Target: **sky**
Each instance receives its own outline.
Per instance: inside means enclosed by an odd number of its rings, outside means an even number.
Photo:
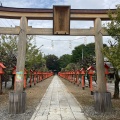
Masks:
[[[0,1],[4,7],[8,7],[27,8],[53,8],[53,5],[70,5],[71,7],[71,9],[115,9],[117,4],[120,4],[120,0],[0,0]],[[75,47],[81,44],[87,44],[95,41],[93,36],[42,36],[38,35],[40,36],[34,36],[33,44],[37,45],[37,46],[41,51],[42,53],[46,55],[53,54],[59,57],[65,54],[71,54]],[[32,21],[34,20],[29,20],[28,22],[28,26],[31,26],[35,28],[53,28],[53,21],[44,20],[40,20]],[[70,24],[70,28],[88,28],[93,27],[93,21],[71,21]],[[14,20],[6,19],[8,20],[0,19],[0,26],[3,27],[12,27],[19,26],[20,22],[19,20]],[[103,43],[108,43],[108,39],[110,39],[110,37],[103,37]]]

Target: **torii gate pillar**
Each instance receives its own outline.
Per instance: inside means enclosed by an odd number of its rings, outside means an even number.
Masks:
[[[19,34],[18,49],[17,63],[16,72],[16,76],[14,88],[15,88],[14,91],[15,92],[10,92],[9,95],[9,113],[17,114],[18,113],[23,113],[25,112],[26,104],[26,94],[27,93],[23,92],[23,88],[24,74],[25,61],[26,47],[27,42],[26,38],[27,34],[26,35],[27,29],[27,18],[25,17],[21,17],[20,22],[20,27],[21,29]]]
[[[98,90],[100,92],[106,92],[106,86],[104,78],[105,74],[104,76],[104,57],[102,52],[103,46],[103,40],[102,35],[100,31],[102,28],[101,23],[101,19],[100,18],[96,18],[95,23],[95,44],[96,58],[96,68],[97,76]]]
[[[95,103],[95,110],[98,112],[107,112],[111,111],[112,107],[111,102],[111,93],[107,92],[106,87],[105,79],[104,66],[104,57],[102,52],[103,46],[103,41],[101,32],[100,32],[102,28],[101,24],[101,20],[100,18],[96,18],[95,21],[95,43],[96,59],[96,63],[97,79],[97,92],[94,93]]]

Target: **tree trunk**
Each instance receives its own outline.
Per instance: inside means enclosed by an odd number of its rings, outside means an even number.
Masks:
[[[118,99],[119,97],[119,83],[120,79],[118,74],[118,70],[116,70],[115,75],[115,79],[116,77],[115,82],[114,93],[113,97],[114,99]]]

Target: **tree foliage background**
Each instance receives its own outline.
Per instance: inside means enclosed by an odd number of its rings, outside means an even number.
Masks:
[[[46,61],[46,65],[49,70],[54,71],[59,71],[60,69],[59,64],[59,60],[57,56],[53,55],[49,55],[45,56]]]
[[[108,36],[109,34],[113,39],[114,40],[109,40],[110,47],[105,47],[103,50],[104,55],[107,57],[112,64],[114,68],[115,74],[115,87],[114,96],[112,97],[117,98],[119,98],[119,89],[120,75],[119,77],[118,72],[120,69],[120,8],[119,6],[113,14],[110,10],[109,13],[109,17],[111,21],[112,22],[107,23],[106,31],[108,32]]]
[[[72,62],[76,63],[80,61],[82,61],[82,53],[83,55],[83,59],[89,56],[91,56],[95,57],[95,44],[94,43],[90,43],[86,45],[82,44],[76,47],[75,48],[72,52],[72,59],[71,57],[72,61]]]
[[[12,70],[15,65],[16,67],[17,58],[16,60],[17,56],[17,50],[18,36],[10,35],[1,35],[0,38],[0,62],[4,62],[3,63],[6,67],[5,71],[5,75],[4,75],[2,80],[8,80],[9,75],[13,74],[12,73]],[[43,69],[42,67],[43,65],[41,64],[46,64],[46,62],[44,58],[43,59],[41,51],[37,48],[37,46],[33,44],[33,36],[29,36],[28,35],[27,40],[26,57],[25,66],[29,73],[30,68],[31,69],[40,69],[44,70],[45,72],[46,68]]]

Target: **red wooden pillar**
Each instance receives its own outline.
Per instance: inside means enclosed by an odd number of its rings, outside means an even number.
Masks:
[[[67,79],[69,82],[69,70],[67,73]]]
[[[34,71],[34,85],[36,85],[36,71]]]
[[[74,71],[74,79],[73,83],[76,84],[76,71]]]
[[[80,82],[79,79],[80,70],[77,70],[76,73],[76,83],[79,87]]]
[[[30,79],[29,84],[31,85],[29,85],[31,88],[32,84],[33,74],[33,70],[30,70]]]
[[[93,95],[93,90],[92,81],[92,77],[94,73],[94,69],[95,70],[93,66],[91,66],[87,69],[89,76],[90,80],[89,78],[90,86],[91,95]]]
[[[74,82],[74,71],[71,71],[71,82]]]
[[[16,74],[16,66],[15,66],[12,71],[12,73],[14,76],[14,91],[15,89],[15,84],[16,80],[15,82]]]
[[[82,82],[81,80],[82,84],[82,88],[84,91],[85,87],[85,78],[84,80],[85,73],[85,69],[83,67],[80,71],[80,73],[82,76]]]
[[[36,82],[38,83],[39,82],[39,78],[38,71],[36,71]]]
[[[44,72],[44,81],[46,78],[46,72]]]
[[[41,71],[39,71],[39,82],[41,82]]]
[[[0,94],[2,94],[2,74],[4,74],[4,73],[3,69],[6,68],[3,64],[3,63],[0,62]]]
[[[40,72],[40,81],[42,81],[42,72]]]
[[[72,72],[73,76],[72,82],[75,83],[75,71]]]
[[[45,78],[45,74],[44,76],[45,73],[43,71],[42,75],[43,77],[43,81]]]
[[[68,80],[70,83],[71,77],[70,71],[69,70],[68,75]]]

